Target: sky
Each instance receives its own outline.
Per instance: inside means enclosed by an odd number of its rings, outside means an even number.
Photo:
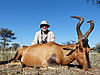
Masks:
[[[84,18],[84,22],[81,27],[81,30],[83,34],[89,29],[90,25],[90,24],[86,23],[88,22],[86,21],[93,20],[95,24],[94,29],[90,34],[89,37],[88,36],[90,46],[93,47],[98,43],[100,42],[100,33],[99,35],[100,27],[100,7],[98,7],[98,9],[96,5],[92,5],[92,2],[88,2],[88,4],[86,0],[0,0],[0,29],[1,27],[5,28],[9,28],[8,29],[13,31],[13,32],[17,38],[17,39],[12,41],[11,43],[17,43],[21,45],[21,46],[25,45],[30,46],[32,41],[34,40],[35,33],[40,30],[39,25],[40,25],[42,20],[46,20],[50,26],[49,30],[53,31],[55,36],[55,42],[56,42],[60,44],[63,42],[72,41],[70,40],[78,41],[77,33],[76,30],[76,26],[79,21],[79,20],[74,18],[70,18],[70,16],[80,16]]]

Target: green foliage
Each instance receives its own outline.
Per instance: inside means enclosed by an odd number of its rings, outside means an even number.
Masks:
[[[96,51],[100,53],[100,41],[97,45],[96,43],[95,50],[98,50]]]
[[[12,42],[10,41],[16,39],[17,38],[13,36],[16,35],[12,32],[13,31],[6,28],[1,28],[0,31],[0,38],[2,41],[2,45],[5,49],[6,45],[6,43],[8,42]]]
[[[17,49],[18,48],[21,46],[17,43],[13,43],[12,46],[16,51]]]
[[[3,46],[4,42],[0,42],[0,45]],[[9,46],[9,43],[5,43],[6,46]]]
[[[64,45],[68,45],[75,44],[77,42],[72,40],[71,41],[63,42],[61,43]]]
[[[100,6],[100,0],[87,0],[87,2],[91,1],[93,5],[95,5]]]

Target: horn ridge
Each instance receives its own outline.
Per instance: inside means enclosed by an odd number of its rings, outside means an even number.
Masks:
[[[90,25],[91,25],[89,29],[85,34],[86,35],[82,36],[88,38],[89,34],[91,33],[94,28],[94,24],[93,20],[91,20],[86,23],[90,23]]]
[[[84,36],[83,35],[80,29],[81,26],[84,21],[84,18],[83,17],[75,16],[71,16],[71,18],[76,18],[80,20],[77,25],[76,28],[77,33],[78,35],[78,39],[80,39]]]

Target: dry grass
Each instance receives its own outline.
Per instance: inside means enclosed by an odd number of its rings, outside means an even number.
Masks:
[[[41,71],[34,67],[28,67],[24,68],[28,70],[22,71],[22,67],[19,65],[0,65],[0,75],[9,75],[7,74],[12,75],[24,75],[22,74],[29,75],[100,75],[100,53],[90,53],[90,58],[91,64],[94,69],[94,71],[85,71],[82,69],[80,69],[76,67],[63,68],[59,65],[58,67],[57,65],[55,70],[51,70],[49,69],[45,71]],[[12,52],[6,53],[8,52],[4,53],[0,53],[0,61],[5,60],[7,60],[13,58],[13,57],[15,53],[16,52]],[[77,61],[75,61],[71,64],[78,64]]]

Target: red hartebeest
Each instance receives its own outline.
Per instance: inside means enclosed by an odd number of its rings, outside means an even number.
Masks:
[[[14,58],[15,59],[13,59],[9,61],[14,61],[19,59],[21,56],[21,60],[22,64],[24,64],[28,66],[46,67],[54,65],[50,63],[54,63],[61,64],[63,65],[64,64],[68,64],[74,61],[75,60],[76,60],[84,67],[82,68],[86,70],[91,69],[91,67],[89,57],[89,52],[91,49],[89,45],[88,44],[88,37],[92,30],[93,30],[94,26],[94,22],[91,20],[86,23],[90,23],[91,24],[90,29],[84,34],[86,35],[83,35],[80,29],[80,27],[82,24],[84,20],[82,17],[74,16],[72,16],[72,18],[76,18],[80,20],[77,25],[76,27],[78,38],[78,43],[70,45],[60,45],[54,42],[47,43],[43,44],[39,44],[30,46],[24,46],[18,49],[18,50]],[[2,60],[1,64],[4,63]]]

